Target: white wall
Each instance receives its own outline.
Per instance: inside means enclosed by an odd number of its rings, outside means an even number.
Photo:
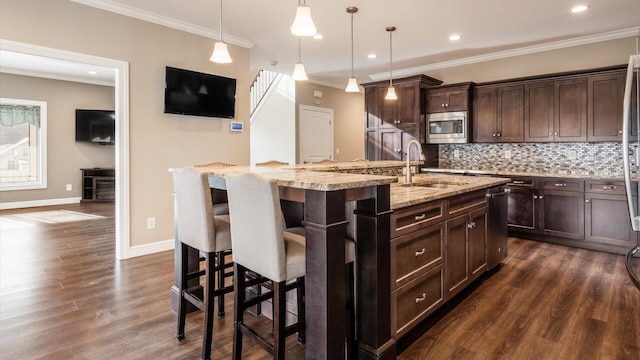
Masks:
[[[296,81],[285,75],[278,78],[263,100],[263,106],[257,110],[251,123],[250,150],[250,164],[272,160],[296,164],[296,111],[295,107]]]

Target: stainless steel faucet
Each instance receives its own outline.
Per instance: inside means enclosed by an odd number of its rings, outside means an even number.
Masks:
[[[410,162],[411,148],[414,143],[418,148],[420,157],[420,161],[425,161],[426,159],[425,155],[424,154],[420,143],[416,140],[412,140],[408,143],[407,147],[406,158],[406,177],[405,181],[408,185],[412,183],[412,178]]]

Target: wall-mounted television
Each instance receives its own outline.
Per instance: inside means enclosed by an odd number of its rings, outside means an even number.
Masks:
[[[100,144],[115,144],[115,110],[98,110],[76,109],[76,142],[88,142]]]
[[[164,113],[173,114],[190,115],[234,119],[235,113],[236,79],[176,68],[167,66],[165,74],[165,82]]]

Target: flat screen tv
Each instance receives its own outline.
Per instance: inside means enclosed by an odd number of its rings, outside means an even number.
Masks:
[[[76,109],[76,142],[88,142],[100,144],[115,144],[115,110],[98,110]]]
[[[236,79],[175,68],[166,66],[164,113],[173,114],[190,115],[233,119],[235,115],[235,107]]]

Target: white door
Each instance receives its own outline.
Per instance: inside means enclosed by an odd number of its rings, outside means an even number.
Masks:
[[[300,154],[300,162],[305,163],[314,162],[327,159],[333,160],[333,109],[324,108],[302,105],[300,105],[299,112],[299,134],[298,134]]]

